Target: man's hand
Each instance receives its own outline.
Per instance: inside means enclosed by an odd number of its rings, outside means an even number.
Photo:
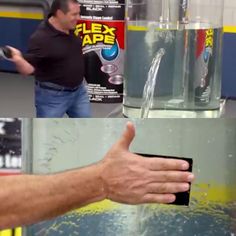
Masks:
[[[181,160],[157,158],[146,158],[129,152],[129,147],[135,135],[135,129],[132,123],[128,122],[126,129],[120,139],[113,146],[106,155],[104,160],[100,163],[102,166],[102,176],[106,198],[117,202],[131,204],[154,203],[170,203],[175,201],[175,197],[174,193],[188,191],[190,187],[189,183],[193,181],[194,175],[186,171],[189,167],[188,162]]]
[[[22,55],[22,53],[17,49],[13,47],[9,46],[6,47],[11,50],[12,56],[13,57],[8,59],[14,63],[15,63],[16,67],[18,72],[24,75],[32,75],[30,74],[34,73],[35,69],[30,63],[26,61]]]
[[[10,58],[8,59],[14,62],[20,59],[23,59],[22,53],[17,49],[13,47],[9,46],[6,46],[7,48],[11,50],[12,58]]]

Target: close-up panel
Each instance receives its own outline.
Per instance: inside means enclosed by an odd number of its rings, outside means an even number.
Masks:
[[[135,206],[120,204],[107,200],[79,209],[59,218],[33,225],[27,228],[27,234],[32,235],[117,235],[141,235],[145,236],[164,235],[234,235],[236,231],[235,213],[236,189],[235,162],[236,151],[235,147],[236,129],[236,120],[186,119],[151,119],[149,120],[132,120],[136,131],[134,139],[130,146],[130,152],[140,154],[147,158],[177,158],[190,160],[195,178],[188,195],[176,195],[179,201],[170,205],[150,204]],[[32,126],[33,137],[32,158],[28,162],[31,166],[31,173],[38,174],[44,174],[62,172],[66,170],[87,166],[101,161],[111,147],[120,137],[127,121],[122,119],[114,120],[107,119],[95,120],[34,120]]]

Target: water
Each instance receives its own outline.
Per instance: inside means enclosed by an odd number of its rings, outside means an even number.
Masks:
[[[134,206],[117,206],[117,208],[112,210],[103,209],[102,211],[72,212],[62,217],[50,221],[39,223],[28,228],[28,235],[45,236],[70,235],[73,236],[79,235],[88,236],[133,236],[135,235],[140,236],[177,236],[175,235],[184,236],[194,235],[201,236],[228,236],[235,235],[235,228],[234,230],[235,220],[229,216],[233,204],[222,205],[216,204],[212,204],[202,207],[202,206],[190,208],[179,208],[170,206],[152,205]]]
[[[187,111],[196,112],[216,110],[220,109],[221,79],[221,48],[222,28],[212,28],[208,25],[189,25],[179,28],[167,25],[163,26],[148,22],[146,25],[137,26],[129,25],[127,32],[127,45],[125,77],[124,108],[124,115],[129,116],[140,117],[140,111],[142,104],[142,99],[143,91],[153,59],[162,47],[166,52],[160,64],[158,83],[154,91],[153,105],[150,112],[157,111],[172,111],[177,113],[180,111]],[[209,41],[209,38],[205,38],[202,42],[202,36],[203,32],[211,32],[210,41],[212,40],[212,48],[206,50],[205,54],[200,54],[202,45]],[[205,62],[203,58],[208,54],[210,59]]]
[[[165,51],[162,47],[157,53],[156,57],[154,58],[150,69],[148,73],[148,78],[145,84],[143,92],[143,103],[141,109],[141,118],[148,118],[150,108],[152,107],[154,94],[155,87],[156,85],[157,77],[160,65],[161,60],[165,53]]]

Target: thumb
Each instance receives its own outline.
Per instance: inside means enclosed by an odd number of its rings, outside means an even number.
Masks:
[[[16,48],[14,48],[8,45],[5,46],[5,47],[12,51]]]
[[[124,149],[128,150],[131,143],[135,136],[135,128],[133,124],[134,123],[128,122],[127,122],[125,131],[123,133],[120,139],[120,144]]]

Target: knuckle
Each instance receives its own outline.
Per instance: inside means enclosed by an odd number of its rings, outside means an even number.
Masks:
[[[164,183],[160,183],[159,187],[159,191],[163,193],[164,191],[165,193],[168,189],[167,186],[168,185]]]

